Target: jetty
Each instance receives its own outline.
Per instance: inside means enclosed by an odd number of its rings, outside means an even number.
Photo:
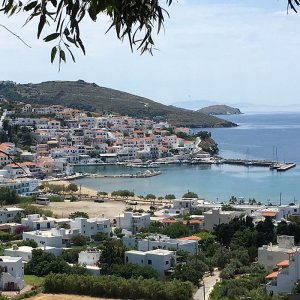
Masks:
[[[147,170],[144,172],[138,172],[134,174],[115,174],[111,175],[97,174],[87,174],[87,177],[92,178],[147,178],[157,176],[163,173],[160,171],[153,171]]]
[[[294,163],[278,163],[280,164],[275,164],[277,165],[272,168],[275,169],[279,172],[287,171],[288,170],[295,167],[297,165]]]
[[[280,172],[286,171],[292,168],[296,167],[296,164],[291,162],[287,163],[281,163],[269,160],[253,160],[237,159],[227,158],[213,157],[209,157],[211,158],[199,159],[194,159],[189,162],[191,164],[222,164],[237,165],[249,167],[253,166],[258,167],[267,167],[271,170],[276,170]]]

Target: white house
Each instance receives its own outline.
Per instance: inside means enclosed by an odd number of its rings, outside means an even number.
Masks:
[[[24,271],[23,267],[22,258],[13,257],[7,256],[0,256],[0,267],[4,270],[1,275],[0,280],[0,287],[2,290],[11,291],[20,290],[24,288],[25,286],[24,275]]]
[[[138,239],[134,237],[124,236],[122,239],[124,245],[129,248],[136,248],[140,251],[148,251],[153,250],[158,248],[160,249],[175,250],[181,250],[187,252],[192,255],[196,254],[198,251],[198,241],[192,240],[188,240],[172,239],[169,237],[164,235],[160,235],[152,235],[147,238],[143,239]]]
[[[78,264],[83,265],[87,270],[90,274],[95,275],[100,275],[101,269],[98,265],[99,259],[100,261],[101,251],[97,249],[89,249],[85,251],[81,251],[79,254],[78,260]]]
[[[124,214],[120,214],[119,216],[116,216],[116,227],[118,228],[125,229],[130,231],[134,234],[140,231],[144,228],[145,228],[149,227],[150,223],[150,214],[146,213],[142,213],[124,212]]]
[[[40,247],[45,245],[48,246],[57,248],[61,248],[68,244],[71,239],[80,234],[78,229],[51,228],[51,230],[43,231],[38,230],[34,231],[27,232],[23,232],[23,240],[34,240]]]
[[[270,244],[268,245],[262,245],[264,246],[258,248],[258,263],[262,265],[267,269],[271,269],[275,268],[277,263],[284,260],[288,259],[291,252],[295,250],[294,237],[292,236],[288,236],[284,235],[282,236],[277,236],[277,245]]]
[[[55,227],[55,218],[54,218],[43,216],[42,217],[38,214],[30,214],[32,215],[27,215],[26,217],[21,219],[21,221],[22,225],[31,229],[32,230],[44,230],[48,229],[48,230],[54,227]]]
[[[125,263],[131,263],[136,264],[142,266],[149,266],[155,270],[159,273],[161,277],[164,277],[171,268],[175,267],[176,263],[176,252],[162,249],[157,249],[149,251],[146,252],[133,250],[125,252]]]
[[[101,232],[107,234],[111,233],[111,227],[110,220],[105,218],[93,218],[89,219],[85,218],[76,218],[73,220],[71,220],[70,225],[71,229],[79,229],[80,234],[91,237],[97,233]]]
[[[216,208],[215,208],[211,210],[203,213],[204,217],[204,228],[207,230],[213,230],[216,225],[222,224],[226,224],[236,217],[237,217],[244,213],[241,211],[222,211],[222,209]]]
[[[0,224],[3,224],[12,221],[17,214],[23,214],[24,210],[24,209],[16,207],[8,207],[6,208],[1,208],[0,211]]]
[[[273,272],[265,277],[270,281],[266,285],[266,290],[273,294],[280,293],[287,293],[291,292],[294,286],[300,279],[300,271],[299,273],[300,265],[300,249],[290,252],[287,259],[277,262],[278,271]]]
[[[101,251],[97,249],[87,249],[89,250],[82,251],[79,253],[78,262],[79,264],[92,266],[97,264],[99,260],[101,255]]]
[[[198,199],[199,198],[184,198],[180,199],[174,199],[173,202],[173,208],[176,209],[186,209],[190,211],[197,209]]]
[[[44,251],[52,253],[56,256],[62,255],[61,254],[64,248],[57,248],[44,245],[43,247],[33,248],[29,246],[21,246],[13,245],[12,247],[4,250],[4,255],[8,256],[17,257],[21,257],[22,259],[22,261],[28,262],[32,257],[32,250],[35,249],[41,249]]]

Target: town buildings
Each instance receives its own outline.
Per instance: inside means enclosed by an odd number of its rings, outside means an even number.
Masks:
[[[148,266],[152,268],[157,271],[161,277],[165,277],[170,269],[175,267],[176,263],[176,252],[162,249],[155,249],[157,250],[145,251],[147,252],[133,250],[125,252],[125,263],[131,263],[136,264],[142,266]]]
[[[125,229],[132,232],[134,234],[140,231],[145,228],[149,227],[150,223],[150,214],[146,213],[142,213],[124,212],[125,213],[119,215],[115,217],[116,221],[116,227],[121,229]]]
[[[269,245],[262,245],[264,246],[258,248],[258,263],[264,266],[267,270],[271,270],[277,266],[278,262],[285,260],[289,258],[291,251],[292,253],[295,249],[294,238],[295,237],[291,236],[281,235],[283,236],[277,236],[277,245],[273,245],[271,242]]]
[[[111,224],[109,219],[103,218],[93,218],[89,219],[83,218],[74,218],[76,219],[70,221],[70,225],[71,229],[78,229],[80,234],[86,236],[91,237],[96,234],[102,232],[100,233],[104,233],[108,235],[111,231]]]
[[[124,245],[129,248],[135,248],[139,251],[148,251],[158,249],[177,250],[181,250],[187,252],[191,255],[195,255],[199,250],[198,240],[194,240],[172,239],[166,235],[153,234],[144,239],[133,237],[128,236],[124,236],[122,239]]]
[[[0,266],[3,271],[1,274],[0,281],[0,287],[2,290],[9,291],[17,291],[23,289],[25,285],[24,276],[24,270],[22,260],[22,258],[6,256],[0,256]]]

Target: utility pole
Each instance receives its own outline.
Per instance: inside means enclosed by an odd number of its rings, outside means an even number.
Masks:
[[[280,191],[280,204],[279,204],[281,207],[281,203],[282,201],[281,202],[282,198],[282,193]]]
[[[203,299],[206,300],[205,286],[204,279],[203,282]]]

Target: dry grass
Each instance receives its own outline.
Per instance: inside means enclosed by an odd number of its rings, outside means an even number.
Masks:
[[[78,211],[86,212],[90,217],[102,217],[103,215],[107,218],[113,219],[120,214],[124,212],[126,205],[124,202],[112,201],[101,203],[96,203],[92,201],[80,201],[76,202],[52,202],[47,208],[54,212],[53,213],[59,217],[63,218],[68,217],[70,213]],[[147,205],[137,205],[137,209],[141,208],[145,210],[149,210],[149,204]]]
[[[86,296],[76,295],[58,294],[44,294],[42,293],[28,299],[33,300],[111,300],[113,299],[101,298],[92,297]]]

